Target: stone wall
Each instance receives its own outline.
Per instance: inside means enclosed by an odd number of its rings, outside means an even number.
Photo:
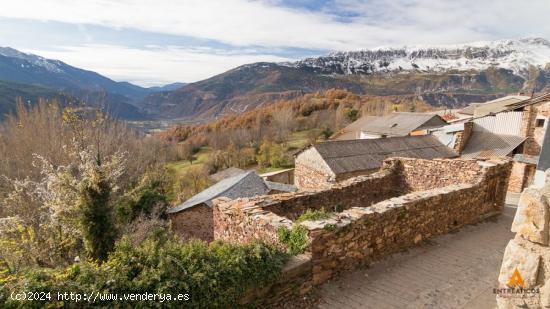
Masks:
[[[270,201],[267,197],[276,197],[283,199],[295,194],[289,193],[277,195],[265,196],[232,200],[225,198],[218,198],[213,201],[214,205],[213,213],[214,223],[214,227],[213,231],[215,239],[220,239],[227,240],[238,243],[246,243],[258,239],[271,244],[279,245],[277,231],[280,226],[288,228],[292,228],[292,221],[265,210],[261,207]]]
[[[508,191],[516,193],[521,193],[526,183],[526,177],[528,176],[526,172],[529,165],[525,163],[519,162],[514,162],[513,165],[511,174],[510,178]]]
[[[386,160],[380,172],[347,180],[334,186],[330,189],[313,192],[302,192],[235,200],[216,200],[214,206],[215,238],[244,243],[257,239],[279,245],[277,231],[280,226],[291,228],[296,217],[307,209],[321,209],[333,210],[334,206],[340,206],[343,210],[326,220],[301,222],[308,230],[309,246],[308,250],[312,256],[312,273],[314,284],[320,284],[341,271],[353,268],[362,263],[367,263],[415,244],[422,240],[480,220],[491,215],[498,214],[503,207],[511,165],[511,161],[433,160],[394,158]]]
[[[499,283],[499,293],[497,297],[498,308],[550,308],[550,248],[549,244],[550,232],[550,183],[548,177],[544,188],[529,187],[522,192],[511,230],[516,233],[515,238],[508,243],[504,253],[503,260],[498,279]],[[521,281],[513,280],[516,270],[519,274]]]
[[[294,195],[290,198],[279,199],[276,203],[269,203],[261,208],[265,210],[289,219],[294,220],[308,209],[315,210],[324,209],[331,212],[339,212],[352,207],[367,206],[386,199],[404,194],[403,187],[400,186],[397,178],[398,174],[394,166],[388,164],[378,172],[370,175],[360,176],[334,184],[331,188],[314,192],[304,192]]]
[[[281,171],[269,173],[262,174],[260,175],[264,180],[281,183],[294,185],[294,169],[292,168],[293,169],[289,169]]]
[[[214,239],[213,226],[213,212],[211,208],[205,204],[201,204],[177,213],[171,214],[169,216],[172,226],[172,230],[185,239],[201,239],[207,241],[211,241]]]
[[[332,176],[327,173],[325,173],[301,163],[297,162],[295,163],[294,178],[294,184],[298,189],[303,190],[313,190],[326,189],[331,187],[335,182]]]
[[[402,192],[423,191],[460,183],[473,183],[477,182],[482,174],[483,164],[481,161],[469,160],[426,160],[406,158],[399,158],[398,179]]]
[[[527,106],[523,112],[521,130],[522,136],[527,137],[523,144],[523,154],[536,156],[540,154],[541,144],[536,141],[535,136],[535,129],[536,119],[538,108],[536,105]]]
[[[470,121],[464,123],[464,130],[455,133],[456,139],[454,146],[453,150],[454,149],[456,153],[461,154],[467,144],[472,133],[473,132],[474,122]]]
[[[503,208],[510,168],[510,163],[485,163],[480,176],[472,177],[473,183],[446,184],[444,187],[414,192],[377,203],[369,207],[355,207],[344,211],[331,219],[320,222],[306,222],[302,224],[308,228],[311,245],[314,284],[320,284],[342,271],[352,269],[363,263],[369,263],[413,245],[424,239],[443,234],[467,224],[475,223],[489,216],[500,213]],[[423,183],[422,179],[418,178],[417,183]],[[432,177],[437,178],[436,173]]]
[[[544,126],[540,127],[536,127],[536,121],[534,122],[535,127],[533,131],[533,137],[534,141],[536,144],[538,149],[542,149],[543,139],[544,139],[545,129],[548,124],[549,119],[550,115],[550,102],[546,102],[537,106],[536,120],[537,118],[545,119],[545,123]]]
[[[255,304],[255,307],[266,307],[285,308],[287,304],[292,303],[295,299],[308,293],[312,288],[313,284],[311,266],[311,256],[308,254],[301,254],[290,259],[283,268],[281,275],[277,281],[267,286],[255,288],[249,291],[241,298],[240,305],[248,305]]]

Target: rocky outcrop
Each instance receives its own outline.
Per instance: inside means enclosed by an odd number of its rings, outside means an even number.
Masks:
[[[550,182],[548,178],[545,187],[541,188],[529,187],[522,192],[511,230],[517,234],[508,244],[505,251],[499,277],[499,287],[497,295],[498,308],[550,308],[550,259],[549,235],[550,231]]]

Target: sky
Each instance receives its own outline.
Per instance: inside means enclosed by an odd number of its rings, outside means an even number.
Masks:
[[[387,0],[123,0],[0,0],[0,46],[9,47],[65,62],[76,67],[92,70],[118,81],[127,81],[143,86],[153,86],[176,82],[196,82],[243,64],[262,61],[279,62],[326,54],[333,51],[368,49],[383,46],[398,46],[424,44],[451,44],[487,40],[539,37],[550,39],[550,24],[547,20],[550,4],[550,0]]]

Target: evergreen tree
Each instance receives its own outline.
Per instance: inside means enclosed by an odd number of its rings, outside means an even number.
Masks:
[[[79,192],[79,207],[81,211],[81,215],[80,222],[87,252],[90,257],[99,261],[105,261],[112,250],[116,239],[116,231],[110,203],[110,199],[112,188],[110,183],[101,169],[101,166],[98,165],[90,169],[87,181],[82,181]]]

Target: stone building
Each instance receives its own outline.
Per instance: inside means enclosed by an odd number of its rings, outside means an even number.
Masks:
[[[305,259],[309,260],[306,272],[309,276],[294,277],[292,284],[287,283],[285,287],[293,287],[299,291],[307,290],[308,286],[321,284],[341,273],[378,260],[417,244],[426,239],[455,230],[465,225],[476,223],[489,217],[498,215],[503,211],[511,162],[505,159],[483,161],[448,159],[427,160],[407,158],[389,158],[380,170],[370,175],[354,177],[323,190],[308,191],[233,200],[221,198],[214,201],[214,238],[241,243],[258,240],[284,247],[289,244],[280,237],[280,229],[292,229],[298,218],[307,211],[324,209],[329,213],[327,217],[302,221],[298,223],[305,228]]]
[[[173,230],[185,238],[196,238],[211,241],[213,240],[213,225],[212,200],[219,197],[237,198],[296,191],[294,186],[265,181],[253,171],[249,171],[224,179],[214,185],[192,197],[183,203],[167,211],[171,220]]]
[[[426,130],[431,128],[443,126],[448,123],[437,114],[417,113],[399,112],[395,112],[388,115],[379,117],[365,116],[347,126],[335,134],[331,139],[336,140],[371,139],[390,137],[396,137],[412,135],[418,135],[427,134]]]
[[[486,159],[501,156],[513,157],[514,161],[510,183],[509,191],[518,193],[532,182],[542,143],[550,114],[550,94],[544,94],[533,98],[522,96],[509,96],[496,100],[471,106],[472,119],[460,120],[466,128],[462,131],[450,132],[442,134],[440,129],[435,135],[446,145],[458,151],[462,158],[471,159]],[[464,145],[454,148],[452,144],[446,144],[447,140],[452,142],[454,136]],[[457,127],[461,123],[455,123],[451,126]],[[465,129],[470,127],[469,132]]]
[[[369,174],[378,170],[382,165],[384,159],[391,157],[405,157],[426,159],[443,158],[452,158],[458,156],[455,152],[442,144],[434,137],[430,135],[423,136],[411,136],[380,139],[365,139],[332,141],[313,145],[297,154],[295,160],[295,185],[301,190],[323,189],[343,180],[356,176]]]

